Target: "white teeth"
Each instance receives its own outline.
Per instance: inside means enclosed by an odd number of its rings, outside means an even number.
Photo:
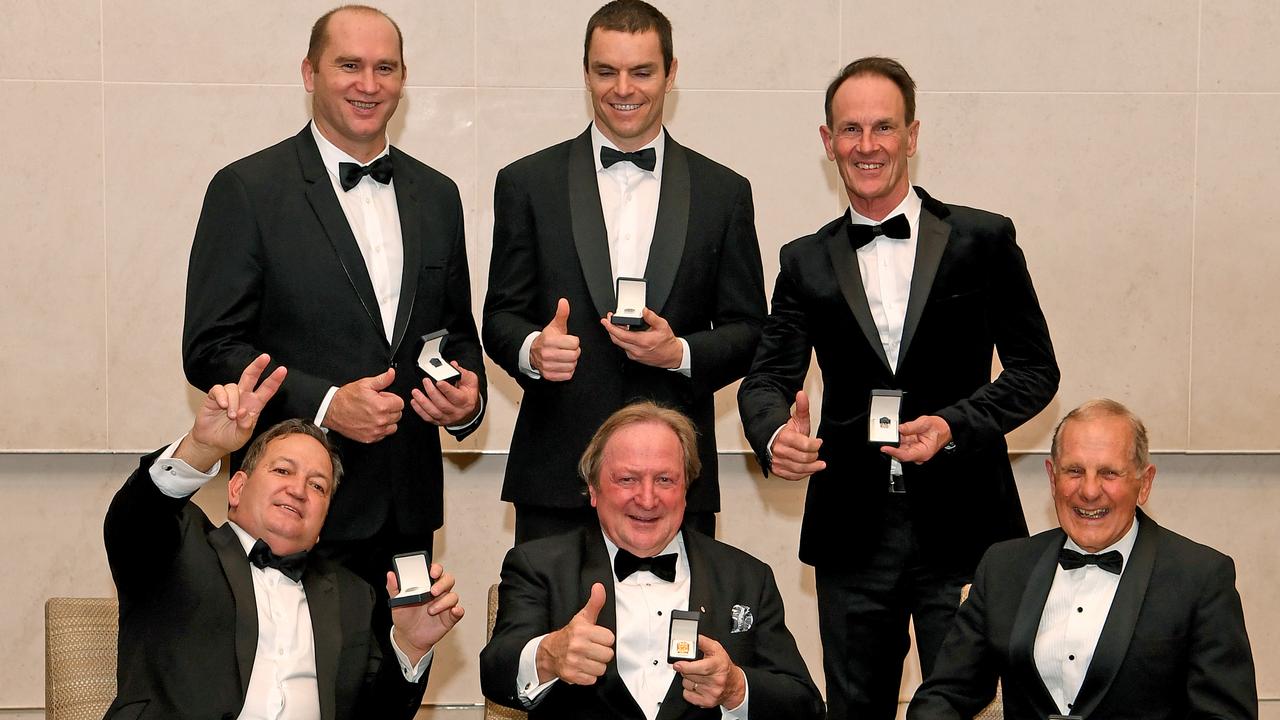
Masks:
[[[859,169],[868,170],[881,168],[883,164],[877,163],[855,163],[855,166]]]
[[[360,109],[371,109],[375,107],[377,103],[369,102],[350,101],[354,106]]]
[[[640,107],[640,104],[613,104],[614,108],[621,111],[627,111],[634,110]]]
[[[1101,508],[1093,510],[1087,510],[1080,508],[1075,508],[1075,512],[1082,517],[1089,519],[1096,519],[1102,517],[1108,513],[1108,508]]]

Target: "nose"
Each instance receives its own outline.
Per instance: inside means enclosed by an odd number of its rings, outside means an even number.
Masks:
[[[297,474],[293,477],[291,482],[287,484],[285,489],[288,495],[293,499],[305,502],[307,498],[306,491],[306,480],[301,474]]]
[[[1080,483],[1077,493],[1084,501],[1092,501],[1098,499],[1102,494],[1102,481],[1096,473],[1090,472],[1085,474]]]
[[[616,77],[615,94],[625,97],[630,94],[631,86],[628,72],[619,72]]]
[[[641,482],[634,498],[636,504],[641,508],[647,510],[654,508],[657,504],[658,497],[652,480],[646,480]]]
[[[377,80],[372,67],[368,67],[363,69],[358,75],[357,90],[365,94],[373,94],[377,92],[378,87]]]
[[[870,154],[874,152],[876,147],[871,129],[864,129],[858,136],[856,146],[859,153],[866,154]]]

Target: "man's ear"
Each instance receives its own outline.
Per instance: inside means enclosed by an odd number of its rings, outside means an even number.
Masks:
[[[228,506],[233,509],[237,508],[240,503],[240,496],[249,476],[242,470],[238,470],[229,480],[227,489],[228,497]]]
[[[314,77],[315,71],[309,58],[304,57],[301,64],[301,74],[306,92],[311,93],[314,91]]]

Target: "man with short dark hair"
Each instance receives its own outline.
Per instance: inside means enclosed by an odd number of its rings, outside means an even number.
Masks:
[[[673,57],[670,21],[643,0],[616,0],[600,8],[588,21],[582,69],[595,116],[589,128],[577,137],[517,161],[497,174],[494,235],[483,327],[485,351],[523,388],[501,498],[516,504],[516,543],[594,524],[594,516],[575,478],[574,467],[593,430],[613,411],[634,400],[647,399],[671,405],[690,416],[696,425],[704,478],[690,493],[686,523],[713,535],[719,499],[713,394],[742,376],[749,365],[766,309],[750,185],[742,176],[677,143],[662,127],[664,98],[673,87],[679,62]],[[644,279],[643,307],[633,308],[644,324],[634,328],[612,323],[620,280]]]
[[[920,122],[915,117],[915,85],[905,68],[889,58],[869,57],[848,64],[826,93],[826,123],[818,128],[828,159],[836,163],[851,207],[845,215],[783,248],[771,309],[753,365],[739,390],[739,406],[746,434],[764,470],[789,480],[810,480],[800,542],[800,559],[814,566],[829,718],[887,719],[895,717],[903,660],[909,647],[908,620],[912,619],[922,670],[927,674],[953,616],[960,588],[969,581],[980,555],[993,542],[1027,534],[1004,436],[1043,409],[1056,392],[1059,374],[1045,321],[1008,217],[939,202],[908,181],[908,162],[916,152]],[[810,438],[809,402],[802,388],[814,351],[823,373],[822,419],[815,438]],[[899,446],[874,445],[869,420],[876,421],[876,437],[898,425]],[[873,397],[891,408],[869,418]],[[992,352],[998,353],[1002,372],[992,381]]]
[[[821,716],[821,700],[785,623],[782,603],[770,567],[745,553],[692,530],[681,530],[687,493],[700,468],[693,424],[679,412],[640,402],[623,408],[608,418],[590,440],[580,463],[597,519],[595,526],[515,546],[504,560],[494,635],[481,654],[481,681],[485,696],[498,703],[529,710],[530,717],[563,720],[605,718],[657,719],[730,718],[780,718],[813,720]],[[671,617],[674,610],[701,612],[696,639],[697,659],[669,662]]]
[[[258,354],[266,351],[292,371],[262,421],[265,428],[284,418],[306,418],[329,430],[331,441],[341,450],[350,480],[347,490],[336,497],[319,551],[342,562],[377,588],[393,554],[430,548],[443,519],[443,476],[439,427],[460,439],[477,428],[483,413],[485,386],[482,355],[472,315],[462,205],[453,181],[390,145],[386,128],[402,97],[407,73],[399,28],[383,13],[369,6],[347,5],[325,14],[315,24],[301,69],[304,87],[312,96],[313,121],[297,135],[221,169],[210,182],[191,250],[183,343],[184,370],[190,383],[199,389],[230,381]],[[447,329],[443,355],[459,367],[458,385],[428,379],[416,364],[425,335]]]
[[[1254,667],[1231,558],[1162,527],[1139,508],[1148,498],[1157,469],[1150,462],[1145,425],[1118,401],[1093,400],[1070,412],[1055,430],[1052,455],[1044,462],[1060,528],[994,545],[981,560],[967,601],[960,609],[930,675],[917,692],[907,713],[910,720],[972,719],[994,696],[997,679],[1002,683],[1004,718],[1034,720],[1050,717],[1171,719],[1192,718],[1255,719],[1258,713]]]
[[[117,693],[106,718],[288,718],[292,720],[412,717],[421,701],[434,646],[464,614],[452,589],[455,580],[436,563],[429,568],[433,582],[427,602],[395,608],[387,644],[397,657],[384,657],[371,627],[374,593],[365,581],[312,552],[342,474],[334,449],[320,429],[305,420],[287,420],[261,433],[228,483],[228,523],[215,528],[190,497],[218,472],[222,457],[247,443],[266,405],[284,381],[286,370],[280,365],[258,384],[270,362],[265,353],[244,369],[239,381],[211,388],[189,433],[167,448],[148,455],[114,497],[104,523],[105,545],[120,604]],[[398,592],[395,575],[387,573],[383,584],[390,593]]]

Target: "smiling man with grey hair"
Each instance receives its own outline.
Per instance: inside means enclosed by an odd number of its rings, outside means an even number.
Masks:
[[[1149,498],[1157,468],[1151,464],[1144,423],[1121,403],[1104,399],[1091,401],[1071,411],[1057,427],[1046,468],[1060,528],[993,546],[979,565],[969,598],[959,611],[930,676],[915,695],[908,712],[908,719],[971,718],[993,698],[998,678],[1003,686],[1004,718],[1086,717],[1099,718],[1257,718],[1258,709],[1254,668],[1231,558],[1164,528],[1138,508]]]

